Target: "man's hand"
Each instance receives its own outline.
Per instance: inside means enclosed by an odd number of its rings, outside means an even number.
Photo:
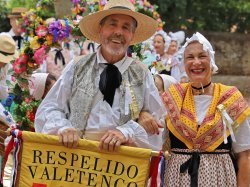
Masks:
[[[69,148],[76,148],[78,144],[79,138],[79,136],[76,129],[72,128],[67,128],[69,129],[64,129],[63,131],[59,133],[59,142],[63,144],[65,146]]]
[[[99,146],[100,150],[109,151],[117,151],[120,145],[127,143],[126,137],[118,130],[110,130],[106,133],[105,133],[103,137],[101,138]]]
[[[145,111],[142,111],[139,116],[138,122],[145,130],[148,134],[159,134],[159,128],[163,128],[163,126],[149,113]]]

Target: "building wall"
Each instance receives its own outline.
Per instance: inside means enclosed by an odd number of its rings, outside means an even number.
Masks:
[[[216,53],[215,54],[215,58],[217,66],[218,64],[219,70],[219,74],[226,75],[249,75],[250,77],[250,34],[229,33],[209,32],[202,32],[211,43],[213,46]]]
[[[250,34],[229,33],[209,32],[202,32],[209,41],[210,41],[214,48],[215,52],[215,59],[216,63],[219,68],[218,74],[213,76],[213,82],[219,82],[228,85],[236,86],[242,93],[246,99],[250,102]]]

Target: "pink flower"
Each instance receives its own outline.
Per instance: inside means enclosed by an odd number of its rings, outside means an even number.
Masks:
[[[11,76],[11,80],[12,82],[16,82],[16,81],[15,77]]]
[[[107,4],[107,0],[100,0],[99,4],[102,6],[105,6]]]
[[[129,1],[133,4],[135,4],[135,0],[131,0]]]
[[[46,36],[48,32],[48,29],[43,25],[39,25],[35,31],[38,37],[40,38]]]
[[[25,98],[25,101],[28,105],[31,101],[31,98],[27,98],[29,97]]]
[[[20,74],[27,70],[26,66],[28,59],[28,55],[24,54],[22,55],[17,59],[15,61],[13,64],[13,69],[16,74]]]
[[[46,49],[45,51],[46,47],[46,46],[43,45],[40,49],[36,50],[35,54],[34,52],[34,57],[33,57],[36,63],[40,65],[41,64],[42,64],[46,57]]]

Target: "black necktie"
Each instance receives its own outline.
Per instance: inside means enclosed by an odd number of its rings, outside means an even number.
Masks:
[[[100,76],[99,87],[99,88],[101,92],[104,96],[104,99],[102,99],[106,101],[110,104],[111,108],[113,103],[116,87],[117,89],[120,85],[122,81],[122,76],[120,72],[116,66],[112,64],[105,64],[107,65],[103,71]]]
[[[23,38],[22,36],[13,36],[12,38],[16,41],[18,41],[18,49],[21,49],[21,42]]]

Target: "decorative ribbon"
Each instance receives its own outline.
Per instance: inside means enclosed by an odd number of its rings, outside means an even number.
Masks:
[[[139,110],[138,105],[137,103],[135,94],[133,89],[131,85],[129,83],[129,88],[131,97],[132,99],[132,103],[130,104],[129,105],[130,110],[131,114],[132,121],[133,120],[137,120],[139,117],[139,112],[140,114]]]
[[[55,49],[56,53],[55,54],[54,61],[57,66],[57,59],[62,60],[62,63],[64,67],[65,65],[65,59],[61,51],[63,50],[61,49]]]
[[[12,136],[6,148],[4,158],[4,163],[3,168],[5,168],[6,164],[7,161],[10,154],[13,149],[14,151],[14,166],[13,175],[12,186],[15,186],[16,180],[17,172],[19,157],[20,152],[21,144],[22,131],[21,131],[17,129],[13,129],[10,131],[10,135]],[[4,171],[3,173],[2,171],[1,182],[3,184]]]
[[[221,104],[217,106],[218,110],[220,111],[223,123],[224,133],[223,132],[224,140],[224,144],[227,144],[228,143],[226,131],[227,131],[227,127],[228,128],[233,142],[236,142],[235,136],[232,128],[232,125],[234,125],[234,122],[233,121],[226,111],[226,110],[223,104]]]
[[[159,154],[157,157],[152,157],[151,159],[150,170],[151,178],[151,182],[150,187],[158,187],[162,184],[157,183],[158,180],[159,182],[159,177],[161,177],[161,173],[162,171],[161,169],[159,174],[159,166],[161,166],[162,156],[163,158],[163,153],[161,150]],[[165,158],[164,161],[165,163]]]
[[[161,158],[160,165],[160,176],[159,174],[161,181],[161,186],[163,187],[164,185],[164,181],[165,167],[166,167],[165,162],[165,157],[163,153]]]
[[[191,155],[191,158],[189,159],[180,166],[180,173],[185,173],[188,169],[188,174],[190,175],[191,179],[191,187],[198,187],[198,176],[200,161],[200,155],[205,154],[227,154],[231,153],[229,151],[221,152],[195,152],[197,151],[192,152],[188,152],[172,151],[172,153],[184,155]]]
[[[65,19],[66,31],[66,36],[68,39],[70,35],[69,34],[70,30],[69,32],[69,26],[68,19]]]
[[[200,163],[200,157],[199,153],[195,152],[193,152],[192,155],[192,157],[180,166],[180,173],[184,173],[187,169],[188,171],[188,173],[191,177],[191,187],[198,187],[198,171]]]
[[[119,70],[115,65],[111,64],[106,64],[106,66],[100,76],[99,87],[99,88],[101,92],[104,96],[103,100],[107,101],[112,108],[116,89],[121,85],[122,80],[122,76]]]
[[[129,107],[132,102],[132,97],[130,91],[130,84],[127,82],[125,85],[125,115],[128,115],[129,113]]]
[[[23,37],[21,36],[13,36],[12,38],[16,41],[18,41],[18,49],[21,49],[21,43],[23,39]]]

